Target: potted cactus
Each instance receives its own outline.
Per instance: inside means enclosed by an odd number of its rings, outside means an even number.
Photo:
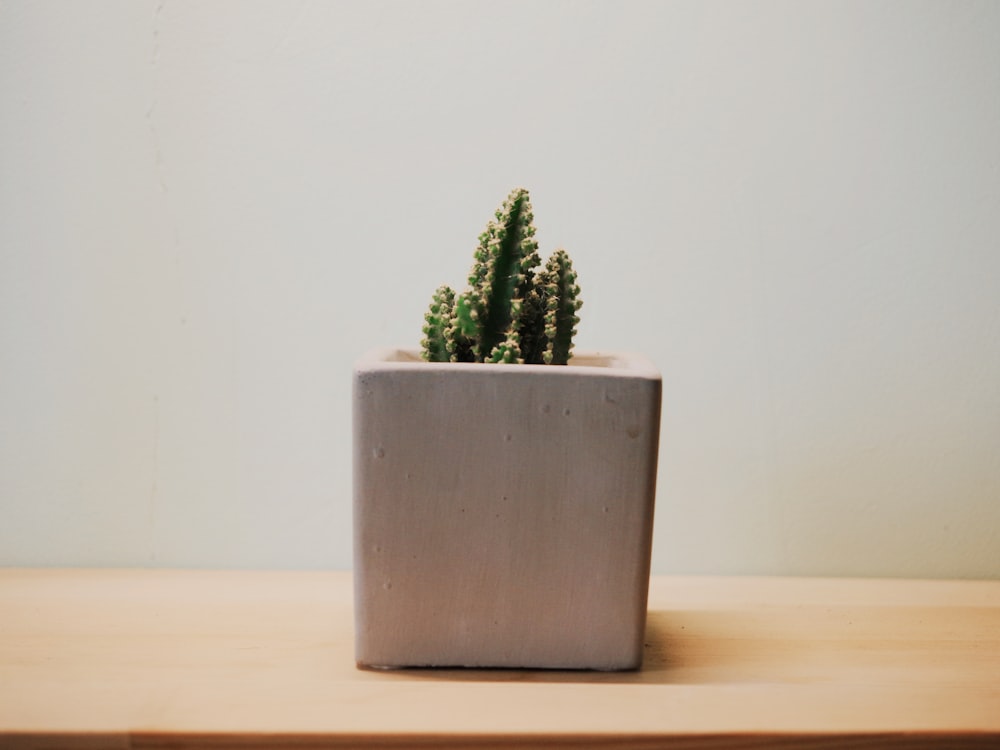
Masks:
[[[567,252],[557,249],[541,269],[528,192],[513,190],[480,237],[468,289],[460,295],[445,285],[435,292],[424,322],[422,350],[380,349],[359,359],[354,373],[354,526],[356,657],[359,665],[374,667],[446,666],[597,669],[635,669],[641,664],[650,558],[660,406],[660,374],[644,357],[621,353],[572,353],[580,303],[576,276]]]

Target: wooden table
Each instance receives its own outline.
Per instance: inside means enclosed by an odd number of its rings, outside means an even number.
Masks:
[[[639,672],[622,673],[433,670],[361,671],[353,663],[351,585],[348,573],[56,570],[0,570],[0,747],[337,747],[367,744],[382,748],[425,746],[507,747],[517,744],[553,747],[669,747],[1000,747],[1000,582],[658,577],[651,584],[645,665]]]

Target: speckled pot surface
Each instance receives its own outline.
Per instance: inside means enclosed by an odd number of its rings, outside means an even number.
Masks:
[[[617,670],[641,665],[649,573],[661,397],[661,375],[646,358],[629,354],[577,354],[569,366],[424,363],[410,350],[378,350],[357,361],[354,377],[354,550],[356,658],[359,665],[377,667],[440,666],[551,668]]]

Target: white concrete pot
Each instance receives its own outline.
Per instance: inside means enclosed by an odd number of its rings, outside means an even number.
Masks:
[[[360,359],[354,373],[354,551],[356,654],[358,665],[381,667],[430,666],[508,667],[621,670],[641,665],[649,574],[661,396],[661,376],[646,358],[625,354],[577,354],[569,366],[424,363],[415,351],[379,350]]]

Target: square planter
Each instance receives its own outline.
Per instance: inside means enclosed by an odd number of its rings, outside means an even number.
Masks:
[[[577,354],[569,366],[425,363],[414,350],[379,350],[359,360],[354,375],[354,548],[356,659],[360,666],[387,667],[428,666],[509,667],[620,670],[641,665],[649,575],[661,396],[661,376],[647,359],[630,354]]]

